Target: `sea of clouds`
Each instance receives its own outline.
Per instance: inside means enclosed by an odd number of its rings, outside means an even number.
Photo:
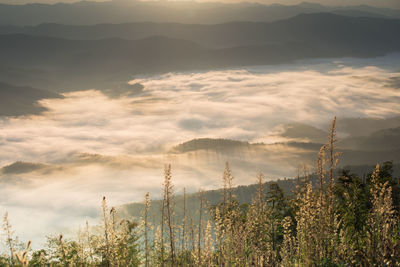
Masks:
[[[173,146],[195,138],[224,138],[252,142],[274,143],[286,139],[278,134],[284,124],[298,122],[325,129],[333,117],[389,118],[400,115],[400,77],[399,54],[375,59],[314,60],[290,65],[253,67],[193,73],[171,73],[153,77],[139,77],[128,83],[143,85],[143,90],[134,94],[123,94],[118,97],[111,97],[96,89],[65,93],[63,99],[44,99],[38,103],[47,109],[43,114],[0,118],[0,167],[20,162],[10,168],[3,168],[0,178],[0,214],[8,210],[11,221],[20,236],[42,242],[45,235],[49,233],[70,232],[71,226],[76,228],[87,220],[91,223],[97,223],[98,208],[103,195],[107,196],[111,206],[141,200],[148,190],[155,197],[159,197],[164,164],[171,163],[177,192],[186,186],[192,193],[200,188],[207,189],[219,187],[225,160],[237,161],[236,184],[252,184],[256,172],[263,169],[270,178],[295,175],[295,166],[284,162],[289,156],[276,157],[277,153],[265,153],[263,158],[246,156],[212,155],[205,152],[181,155],[168,153]],[[297,155],[290,160],[302,160]],[[270,164],[264,169],[263,164]]]

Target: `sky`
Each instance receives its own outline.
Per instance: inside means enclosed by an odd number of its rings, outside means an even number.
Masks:
[[[400,9],[400,1],[396,0],[246,0],[199,0],[196,2],[218,2],[229,3],[252,2],[256,2],[269,5],[270,4],[280,4],[289,5],[298,4],[303,2],[316,3],[324,5],[333,6],[340,6],[363,5],[367,5],[379,7],[383,7]],[[51,4],[62,2],[66,3],[79,2],[79,0],[0,0],[0,3],[11,4],[41,3],[53,3]],[[93,0],[101,2],[104,0]],[[185,1],[193,1],[191,0],[182,0]],[[169,1],[165,0],[163,1]]]
[[[284,136],[277,137],[287,123],[305,123],[324,130],[335,115],[339,117],[388,118],[400,115],[400,71],[397,64],[400,58],[400,54],[374,59],[346,59],[301,61],[296,64],[269,67],[264,66],[193,73],[173,73],[149,77],[140,77],[128,83],[140,83],[145,87],[135,95],[124,95],[112,98],[95,89],[66,93],[64,99],[45,99],[39,103],[48,110],[41,114],[16,117],[3,117],[0,121],[0,166],[6,166],[0,176],[0,215],[8,210],[11,222],[20,236],[40,243],[47,233],[69,233],[71,225],[76,228],[88,219],[92,225],[98,221],[97,214],[102,196],[107,196],[112,206],[134,201],[141,201],[148,190],[155,199],[159,196],[164,165],[172,162],[174,183],[177,193],[187,186],[190,192],[221,187],[220,179],[226,159],[231,162],[236,184],[251,184],[258,171],[263,170],[269,179],[295,175],[297,166],[301,163],[301,151],[285,150],[280,146],[272,146],[261,154],[252,150],[230,156],[204,152],[179,154],[169,153],[174,146],[194,138],[227,138],[244,141],[271,143],[284,140]]]

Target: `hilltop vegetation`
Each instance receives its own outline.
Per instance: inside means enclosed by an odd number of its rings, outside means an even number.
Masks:
[[[264,192],[268,192],[270,188],[276,185],[281,189],[284,195],[288,198],[293,198],[295,190],[298,185],[299,181],[305,179],[305,177],[300,177],[298,178],[286,178],[270,181],[265,181],[262,185],[262,189]],[[253,199],[259,189],[259,184],[252,184],[250,185],[241,185],[233,187],[232,190],[234,196],[238,203],[246,205],[251,205]],[[119,216],[123,218],[135,218],[140,219],[140,215],[145,211],[145,203],[139,202],[122,205],[118,209]],[[359,179],[364,180],[374,171],[375,166],[369,165],[360,165],[356,166],[346,166],[342,169],[338,169],[337,173],[347,172],[358,177]],[[198,218],[198,208],[200,205],[199,193],[185,193],[185,197],[187,212],[186,210],[187,216],[194,218]],[[206,190],[201,192],[202,196],[209,206],[214,206],[219,204],[223,199],[223,189],[218,189],[216,190]],[[397,182],[400,178],[400,164],[394,164],[390,162],[384,162],[382,168],[386,170],[385,173],[390,173],[393,180]],[[158,212],[161,210],[162,200],[153,200],[148,212],[155,217],[154,221],[157,225],[159,223],[161,214]],[[176,205],[175,214],[178,221],[183,219],[183,193],[177,193],[175,197]],[[315,187],[317,183],[317,176],[311,173],[308,178]]]

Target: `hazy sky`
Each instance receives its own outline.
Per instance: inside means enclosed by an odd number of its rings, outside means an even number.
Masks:
[[[303,2],[319,3],[319,4],[335,6],[361,5],[368,5],[382,7],[387,7],[400,9],[400,0],[246,0],[199,0],[196,2],[221,2],[228,3],[251,2],[257,2],[265,4],[274,4],[276,3],[288,5],[297,4]],[[80,0],[0,0],[0,3],[14,4],[37,3],[47,3],[70,2],[77,2]],[[192,1],[188,0],[186,1]]]
[[[289,155],[284,154],[281,146],[274,147],[262,154],[246,153],[228,157],[206,153],[174,155],[165,153],[173,146],[191,139],[203,137],[236,139],[254,142],[273,142],[284,123],[301,122],[324,128],[334,115],[341,117],[375,117],[382,118],[400,115],[400,91],[393,82],[400,80],[400,74],[397,63],[400,57],[391,55],[380,59],[338,60],[317,60],[288,65],[234,69],[196,73],[174,73],[134,80],[143,84],[145,88],[141,94],[129,97],[110,98],[96,90],[66,93],[64,99],[50,99],[39,102],[49,110],[40,115],[0,119],[0,167],[18,161],[33,162],[33,165],[20,164],[19,168],[0,174],[0,215],[7,210],[19,236],[25,239],[41,240],[46,233],[68,232],[68,226],[79,227],[87,218],[94,224],[102,195],[106,195],[112,205],[142,200],[147,190],[155,197],[160,191],[164,163],[172,163],[174,184],[178,193],[185,186],[190,186],[190,190],[217,188],[221,186],[220,179],[225,160],[230,160],[238,184],[252,183],[257,172],[263,169],[268,178],[291,176],[303,159],[298,156],[301,151],[286,151]]]

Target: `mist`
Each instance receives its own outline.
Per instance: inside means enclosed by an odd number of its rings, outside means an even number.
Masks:
[[[400,115],[400,95],[399,84],[395,82],[400,78],[400,71],[396,65],[400,55],[395,54],[374,59],[349,59],[300,61],[295,64],[276,66],[263,66],[200,72],[172,73],[155,76],[144,76],[125,82],[132,84],[141,84],[143,89],[132,94],[113,96],[95,89],[64,93],[61,98],[44,99],[37,102],[45,111],[35,115],[3,116],[0,122],[0,166],[2,166],[0,177],[0,212],[8,211],[15,229],[23,239],[32,239],[40,245],[47,233],[71,233],[71,227],[76,228],[87,220],[92,224],[97,223],[97,212],[102,196],[107,196],[112,206],[142,200],[145,192],[150,192],[153,198],[159,197],[165,164],[172,164],[174,184],[178,193],[190,185],[189,191],[219,188],[225,161],[229,161],[234,172],[236,184],[250,184],[254,182],[256,173],[262,171],[271,179],[294,176],[298,165],[302,163],[312,164],[315,152],[303,147],[293,146],[286,142],[322,142],[330,120],[336,115],[339,119],[339,138],[346,138],[362,134],[344,122],[354,118],[366,119],[362,124],[367,128],[368,120],[379,121],[382,129],[400,127],[400,120],[392,119]],[[238,140],[244,143],[232,153],[202,149],[194,151],[181,151],[176,149],[177,145],[197,138],[218,138]],[[306,137],[312,131],[315,138],[311,140]]]

